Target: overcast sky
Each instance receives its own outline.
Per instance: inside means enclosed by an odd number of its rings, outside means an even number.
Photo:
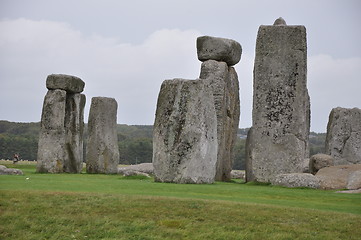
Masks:
[[[242,60],[235,66],[239,77],[241,100],[241,114],[240,127],[251,127],[253,66],[257,33],[259,25],[272,25],[276,18],[283,17],[289,25],[304,25],[307,30],[308,52],[308,87],[311,100],[311,131],[325,132],[329,113],[333,107],[361,108],[361,1],[357,0],[320,1],[316,0],[275,0],[271,1],[209,0],[133,0],[129,1],[115,0],[0,0],[0,120],[23,122],[40,122],[43,100],[46,93],[45,81],[47,76],[54,73],[62,73],[79,77],[86,83],[84,92],[87,98],[85,117],[87,122],[91,98],[96,96],[113,97],[118,101],[118,123],[133,124],[153,124],[157,98],[162,80],[177,78],[196,79],[199,75],[201,63],[197,58],[195,43],[198,36],[207,35],[234,39],[243,46]]]

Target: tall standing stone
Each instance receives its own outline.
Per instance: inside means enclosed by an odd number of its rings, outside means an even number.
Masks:
[[[205,80],[212,90],[217,118],[217,134],[218,144],[217,163],[216,180],[221,181],[229,181],[231,178],[231,172],[233,165],[233,149],[235,144],[239,122],[240,114],[240,108],[239,85],[237,73],[232,65],[237,64],[241,57],[242,49],[240,44],[233,40],[206,36],[197,38],[197,52],[199,60],[203,61],[201,68],[200,78]]]
[[[214,102],[211,90],[203,80],[191,80],[175,79],[173,80],[167,80],[163,82],[158,98],[156,116],[154,125],[153,142],[153,160],[155,180],[159,182],[192,183],[213,183],[216,171],[217,151],[217,121],[214,106]]]
[[[37,172],[61,173],[63,170],[65,154],[65,132],[64,121],[65,117],[66,95],[66,91],[62,90],[49,90],[45,96],[43,105],[41,121],[41,128],[39,136],[37,160]]]
[[[361,164],[361,109],[355,108],[351,109],[343,108],[338,107],[333,109],[330,113],[329,118],[327,129],[327,133],[325,147],[326,153],[330,155],[334,158],[334,165],[357,164]]]
[[[87,173],[100,173],[113,174],[117,173],[119,161],[119,152],[117,134],[117,103],[114,98],[98,97],[93,97],[91,103],[88,122],[88,130],[87,155],[86,169]]]
[[[78,173],[82,171],[83,165],[83,146],[84,124],[84,113],[85,99],[85,95],[76,93],[74,94],[68,94],[66,100],[65,128],[66,133],[65,146],[66,150],[65,153],[64,168],[64,172],[74,173]]]
[[[309,145],[308,140],[310,124],[310,105],[306,79],[307,67],[307,54],[306,31],[305,26],[287,26],[283,19],[278,19],[273,26],[260,26],[257,38],[254,70],[253,99],[253,125],[248,135],[246,147],[246,181],[252,181],[269,182],[278,174],[302,172],[303,160],[309,156]]]
[[[78,173],[82,171],[83,151],[83,111],[85,103],[85,96],[79,93],[83,91],[85,83],[79,78],[73,76],[61,74],[52,74],[47,77],[46,85],[49,90],[45,97],[43,106],[40,135],[39,136],[37,164],[37,172],[62,173],[60,172]]]

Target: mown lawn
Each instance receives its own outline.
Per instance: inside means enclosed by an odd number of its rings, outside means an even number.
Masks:
[[[156,183],[151,179],[127,178],[116,175],[74,174],[35,174],[35,167],[31,165],[15,165],[24,171],[25,176],[0,176],[0,239],[361,239],[361,194],[340,194],[333,191],[326,191],[307,189],[293,189],[236,182],[230,183],[217,183],[209,185],[173,184]]]

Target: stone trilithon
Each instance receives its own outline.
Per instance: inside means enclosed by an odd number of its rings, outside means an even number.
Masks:
[[[68,172],[69,173],[80,173],[83,166],[83,142],[84,120],[83,120],[85,101],[85,95],[79,93],[83,91],[85,83],[79,78],[73,76],[60,74],[52,74],[47,77],[46,84],[48,91],[44,99],[41,122],[41,128],[39,137],[37,161],[37,172],[54,173]]]

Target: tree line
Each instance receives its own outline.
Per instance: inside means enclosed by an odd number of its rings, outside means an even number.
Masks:
[[[40,123],[19,123],[4,121],[0,121],[0,159],[12,159],[15,153],[20,154],[21,159],[33,161],[36,160],[40,127]],[[118,143],[120,155],[119,163],[127,165],[131,164],[148,163],[152,162],[152,140],[153,126],[149,125],[132,125],[118,124],[117,128],[118,136]],[[234,169],[245,169],[245,149],[246,137],[249,129],[247,128],[238,130],[237,138],[234,150]],[[324,152],[325,133],[316,133],[312,132],[310,135],[310,155]],[[84,147],[86,149],[87,135],[86,126],[85,124]]]

